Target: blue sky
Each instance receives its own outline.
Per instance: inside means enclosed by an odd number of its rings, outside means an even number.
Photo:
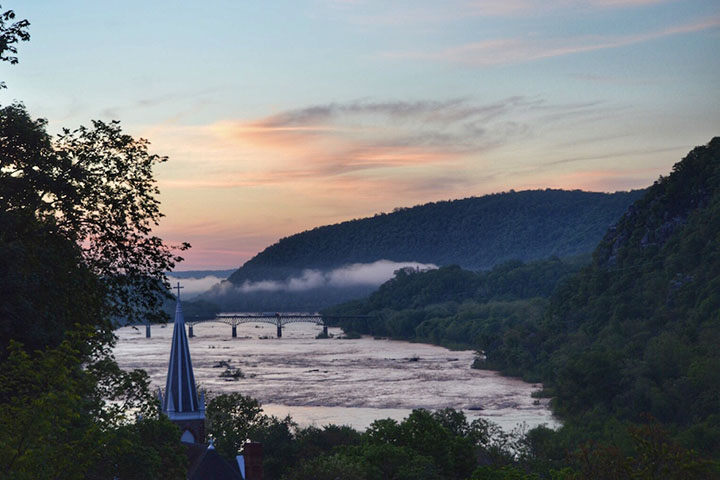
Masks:
[[[174,242],[189,240],[193,246],[182,269],[236,267],[276,239],[308,228],[426,202],[516,189],[553,187],[613,191],[647,186],[692,148],[720,133],[720,2],[643,0],[495,0],[407,1],[321,0],[299,1],[114,2],[26,0],[3,4],[31,22],[31,42],[20,45],[20,65],[0,67],[8,89],[0,93],[0,102],[23,101],[33,115],[49,118],[51,130],[89,124],[91,119],[119,119],[128,133],[149,139],[155,152],[171,157],[157,171],[166,218],[158,233]]]

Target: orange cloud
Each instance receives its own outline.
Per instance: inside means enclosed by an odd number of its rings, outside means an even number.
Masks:
[[[323,192],[331,185],[342,184],[342,188],[369,188],[378,184],[385,189],[388,182],[402,182],[404,178],[424,192],[433,187],[432,179],[440,177],[444,185],[464,183],[478,175],[474,171],[481,167],[485,154],[525,139],[532,123],[548,126],[568,121],[576,122],[599,116],[616,114],[616,108],[590,102],[580,104],[550,105],[538,99],[513,97],[483,105],[466,99],[408,102],[376,102],[368,101],[312,106],[245,121],[225,121],[197,127],[156,126],[151,133],[156,147],[173,159],[173,167],[160,177],[161,189],[235,189],[240,188],[306,190],[316,195],[314,186],[321,184]],[[365,183],[369,180],[376,182],[370,186]]]
[[[243,178],[239,181],[227,177],[207,178],[196,184],[205,186],[274,184],[292,179],[321,179],[351,174],[363,171],[391,170],[398,168],[414,169],[435,165],[452,164],[471,151],[487,148],[488,140],[472,123],[487,118],[492,108],[473,109],[466,106],[458,108],[458,102],[396,103],[357,103],[308,108],[250,121],[221,122],[203,128],[205,133],[236,149],[263,160],[263,166],[259,171],[246,161],[239,161],[234,165],[243,171]],[[175,180],[171,185],[190,185],[200,179],[184,179]]]

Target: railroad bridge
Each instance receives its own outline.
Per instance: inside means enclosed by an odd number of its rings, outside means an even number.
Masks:
[[[201,323],[214,322],[224,323],[231,326],[233,339],[237,337],[237,326],[246,323],[265,323],[275,325],[277,338],[282,338],[282,326],[294,323],[312,323],[322,327],[323,334],[327,335],[328,331],[327,321],[346,319],[371,319],[375,317],[368,315],[323,315],[316,313],[220,313],[214,318],[198,320],[186,319],[185,322],[188,326],[188,335],[194,338],[194,326]],[[151,338],[151,324],[145,324],[147,338]]]

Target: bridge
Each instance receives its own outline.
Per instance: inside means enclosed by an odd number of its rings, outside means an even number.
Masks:
[[[328,334],[328,326],[326,321],[349,319],[371,319],[376,317],[369,315],[323,315],[315,313],[275,313],[271,314],[265,313],[220,313],[214,318],[204,319],[200,320],[186,319],[185,322],[188,326],[188,333],[189,337],[194,337],[194,326],[201,323],[216,322],[223,323],[231,326],[232,337],[237,338],[237,326],[241,324],[250,323],[265,323],[275,325],[276,327],[277,338],[282,338],[282,327],[289,324],[296,323],[312,323],[322,327],[324,336]],[[151,324],[145,324],[147,338],[151,338]]]

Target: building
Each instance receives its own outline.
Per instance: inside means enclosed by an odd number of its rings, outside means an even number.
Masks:
[[[205,399],[203,394],[198,394],[195,382],[179,291],[179,285],[168,370],[165,390],[159,393],[162,413],[178,426],[181,432],[181,441],[185,446],[188,459],[188,479],[195,480],[208,479],[227,480],[262,480],[262,448],[260,444],[248,444],[246,457],[238,456],[236,463],[229,463],[218,454],[211,443],[206,443]]]
[[[182,433],[181,441],[185,443],[204,443],[206,438],[205,421],[205,402],[204,395],[198,395],[196,387],[181,303],[178,296],[165,391],[160,393],[160,399],[162,412],[179,427]]]

